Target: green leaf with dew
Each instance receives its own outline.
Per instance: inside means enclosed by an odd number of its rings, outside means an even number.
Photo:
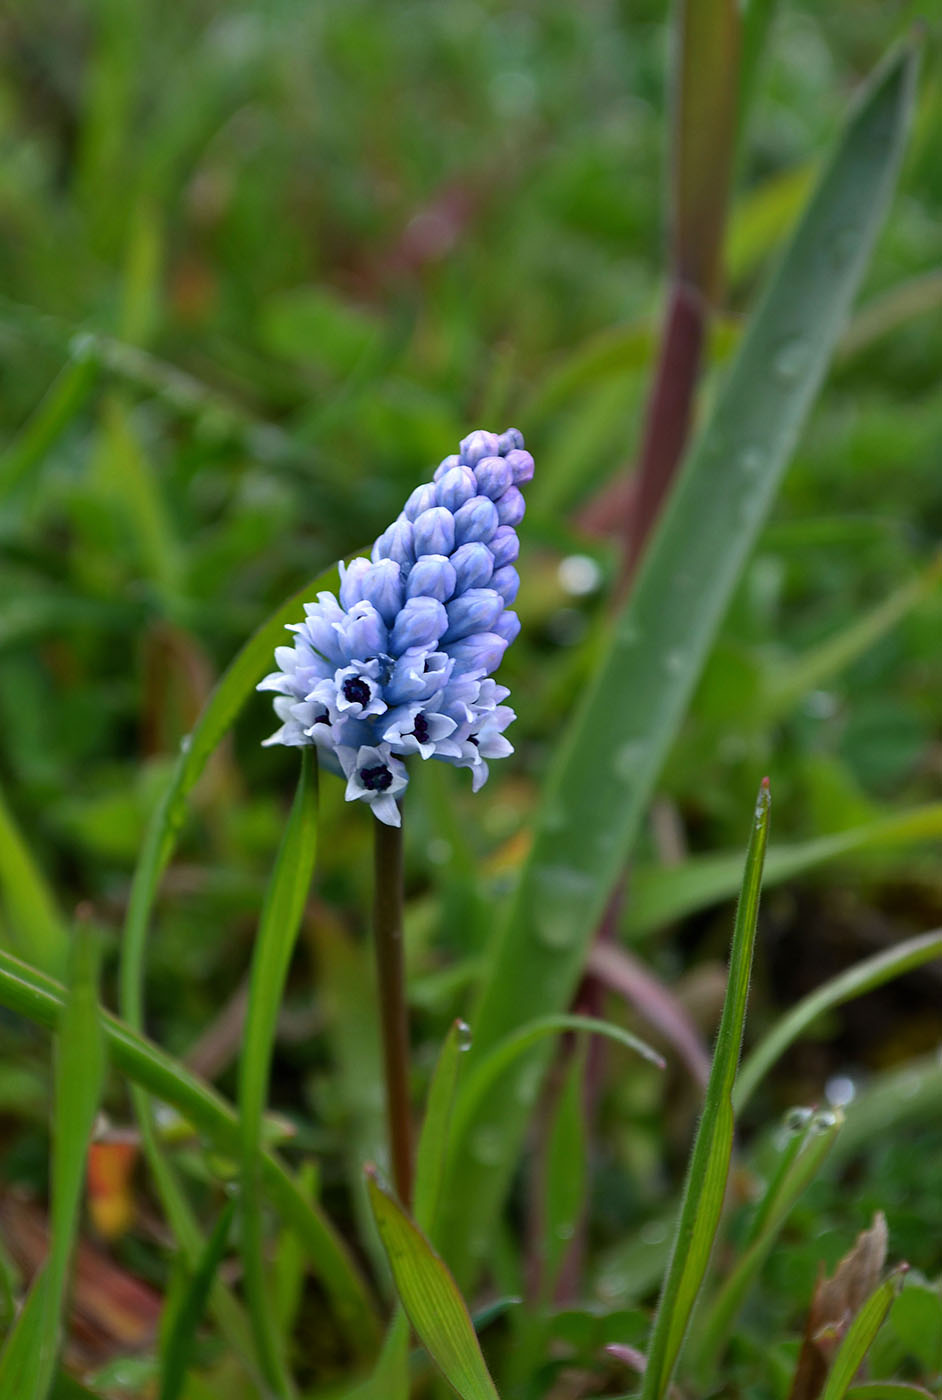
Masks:
[[[611,643],[556,753],[538,810],[536,833],[507,917],[495,934],[472,1023],[476,1038],[470,1057],[477,1062],[521,1022],[561,1010],[572,998],[593,936],[637,834],[662,766],[735,587],[827,367],[888,206],[903,149],[915,77],[915,53],[903,46],[879,69],[859,102],[744,336],[705,427],[678,480],[626,604],[614,621]],[[488,1105],[486,1130],[498,1146],[496,1157],[482,1164],[459,1142],[445,1196],[453,1205],[444,1250],[461,1280],[471,1272],[470,1232],[486,1236],[505,1192],[526,1131],[526,1104],[507,1098]],[[475,1200],[473,1223],[461,1204]]]

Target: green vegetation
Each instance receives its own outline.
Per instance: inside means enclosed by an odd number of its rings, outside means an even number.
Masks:
[[[936,20],[867,0],[677,0],[677,4],[413,4],[14,0],[0,29],[0,1400],[254,1400],[565,1400],[942,1396],[941,870],[942,618],[940,53]],[[392,1191],[369,907],[371,814],[308,758],[259,744],[272,728],[271,697],[254,692],[289,624],[473,427],[519,425],[537,462],[521,533],[520,633],[500,671],[516,709],[515,752],[473,796],[468,772],[412,758],[404,812],[405,934],[416,1170],[411,1216]]]

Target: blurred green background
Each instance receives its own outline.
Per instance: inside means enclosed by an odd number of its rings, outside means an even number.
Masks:
[[[656,348],[664,290],[669,27],[664,3],[381,3],[377,0],[253,3],[11,0],[0,18],[0,765],[7,882],[15,861],[29,858],[50,920],[88,900],[116,939],[145,820],[179,747],[220,670],[265,615],[333,559],[367,544],[470,428],[520,426],[538,463],[527,516],[519,609],[525,627],[503,670],[517,701],[516,752],[472,805],[465,773],[422,775],[409,840],[412,945],[421,1070],[460,999],[489,920],[467,905],[466,859],[482,860],[481,903],[505,888],[526,838],[527,815],[550,749],[585,680],[616,565],[616,547],[590,527],[600,491],[630,473]],[[929,20],[926,59],[903,179],[853,323],[727,622],[671,761],[640,857],[639,889],[665,865],[740,847],[758,775],[773,774],[777,841],[806,841],[938,798],[942,773],[942,614],[936,557],[942,524],[942,97],[936,8],[846,0],[826,6],[782,0],[775,15],[738,156],[722,295],[699,412],[862,77],[920,13]],[[297,765],[293,752],[259,750],[273,720],[261,695],[202,779],[180,856],[167,878],[151,955],[150,1030],[176,1054],[189,1050],[237,991]],[[942,922],[938,840],[890,844],[800,876],[768,898],[756,1009],[782,1006],[858,956]],[[939,970],[933,967],[881,998],[866,1000],[788,1059],[769,1106],[776,1112],[836,1071],[865,1075],[939,1042]],[[274,1097],[323,1157],[329,1188],[354,1111],[334,1077],[331,1008],[303,953],[295,972]],[[366,909],[362,814],[343,810],[339,784],[324,781],[324,863],[309,945],[323,975],[330,945],[356,948]],[[43,1188],[46,1044],[3,1016],[0,1085],[6,1180]],[[684,922],[650,916],[645,957],[696,1002],[696,977],[725,954],[730,911],[698,896]],[[623,1103],[651,1131],[651,1157],[615,1142],[604,1167],[650,1173],[658,1137],[645,1104]],[[196,1061],[226,1086],[237,1044],[222,1031],[223,1055]],[[25,958],[32,950],[10,906],[2,934]],[[613,1235],[630,1219],[637,1200],[614,1204]]]

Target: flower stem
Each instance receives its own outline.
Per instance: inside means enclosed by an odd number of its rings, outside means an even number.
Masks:
[[[411,1208],[412,1180],[412,1130],[409,1093],[409,1042],[403,950],[403,882],[402,829],[374,819],[374,889],[373,924],[383,1048],[389,1143],[393,1177],[400,1201],[407,1210]]]

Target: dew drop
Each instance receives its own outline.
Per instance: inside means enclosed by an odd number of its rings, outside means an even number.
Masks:
[[[465,1021],[458,1019],[455,1024],[456,1028],[458,1048],[460,1052],[466,1052],[470,1050],[472,1045],[472,1032],[470,1027]]]
[[[565,866],[537,868],[534,878],[534,894],[532,904],[532,915],[537,936],[540,942],[551,949],[560,950],[569,946],[578,934],[578,914],[591,894],[592,879],[582,872]]]
[[[502,1154],[502,1142],[500,1132],[492,1127],[482,1127],[473,1134],[470,1145],[471,1153],[475,1160],[482,1166],[495,1166],[500,1162]]]
[[[800,373],[806,361],[808,352],[806,343],[798,337],[784,341],[776,354],[773,362],[775,373],[783,380],[792,380]]]
[[[573,1238],[575,1233],[575,1226],[571,1224],[560,1224],[555,1227],[554,1233],[557,1239],[563,1241],[567,1241]]]
[[[644,1225],[639,1232],[640,1238],[644,1244],[651,1246],[660,1244],[667,1239],[668,1229],[666,1225],[659,1221],[651,1221]]]
[[[185,755],[191,751],[192,745],[192,734],[188,733],[181,738],[179,748],[180,746],[180,752]]]
[[[813,1131],[820,1133],[828,1131],[836,1126],[839,1121],[839,1113],[829,1110],[820,1110],[814,1116],[812,1126]]]
[[[736,460],[739,467],[742,472],[749,475],[755,474],[762,466],[765,459],[765,455],[760,448],[754,445],[745,446],[739,453]]]
[[[663,664],[665,669],[669,674],[676,675],[682,671],[685,659],[683,653],[678,650],[672,650],[665,655]]]
[[[793,1107],[784,1114],[782,1124],[783,1131],[790,1135],[794,1135],[802,1131],[807,1125],[813,1115],[813,1111],[806,1107]]]
[[[634,781],[639,765],[644,753],[644,745],[642,740],[629,740],[618,747],[613,756],[612,768],[616,776],[624,781]]]
[[[835,267],[842,267],[853,255],[859,246],[859,234],[856,228],[848,226],[838,231],[833,237],[828,246],[828,255],[831,262]]]

